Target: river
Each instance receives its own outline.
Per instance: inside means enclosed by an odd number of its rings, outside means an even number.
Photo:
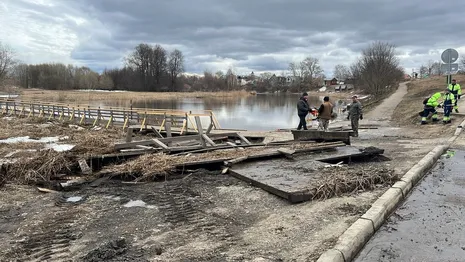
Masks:
[[[258,94],[254,96],[238,97],[224,97],[220,98],[216,97],[181,98],[171,99],[149,100],[143,100],[133,101],[133,107],[142,108],[171,109],[177,109],[186,111],[209,110],[213,110],[222,128],[233,129],[242,129],[254,131],[269,131],[279,129],[297,128],[298,121],[296,105],[299,98],[299,94]],[[96,105],[104,107],[119,106],[128,106],[128,101],[99,101]],[[323,97],[314,97],[309,97],[309,102],[310,106],[318,107],[322,102]],[[337,106],[339,100],[330,101]]]

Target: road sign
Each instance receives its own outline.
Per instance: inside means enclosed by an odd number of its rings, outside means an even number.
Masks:
[[[454,49],[449,48],[442,52],[441,59],[445,64],[449,64],[454,63],[458,60],[459,56],[458,51]]]
[[[459,69],[459,64],[457,63],[454,63],[450,64],[441,64],[441,72],[444,74],[456,74]]]

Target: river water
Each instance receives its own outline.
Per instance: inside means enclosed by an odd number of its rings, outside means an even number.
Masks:
[[[233,129],[242,129],[256,131],[268,131],[280,129],[296,128],[299,121],[296,106],[300,95],[296,94],[258,94],[254,96],[240,97],[213,97],[185,98],[181,97],[176,99],[144,100],[133,101],[133,107],[142,108],[167,109],[177,109],[185,111],[212,110],[216,116],[222,128]],[[128,101],[99,101],[98,106],[107,107],[116,106],[123,107],[128,107]],[[309,106],[320,107],[323,97],[314,97],[309,97]],[[331,102],[337,106],[340,100],[332,100]]]

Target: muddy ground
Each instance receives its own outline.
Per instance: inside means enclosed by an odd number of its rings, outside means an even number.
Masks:
[[[382,186],[370,192],[358,192],[325,200],[292,205],[286,201],[229,176],[201,170],[176,180],[133,185],[114,180],[102,181],[99,185],[82,187],[74,191],[54,193],[39,193],[34,186],[8,184],[0,189],[0,236],[4,241],[0,241],[0,261],[116,261],[315,261],[324,250],[332,247],[337,239],[387,188]],[[397,175],[402,175],[436,145],[448,139],[455,132],[455,126],[430,125],[419,128],[412,126],[403,126],[394,121],[397,117],[385,116],[388,112],[392,112],[403,103],[383,104],[383,109],[366,117],[360,124],[373,126],[377,129],[361,129],[359,138],[352,138],[352,145],[360,147],[375,146],[385,149],[385,155],[391,161],[354,164],[354,168],[364,169],[373,167],[393,169]],[[266,141],[286,140],[293,137],[289,132],[270,132],[261,134],[267,136]],[[345,121],[339,124],[347,126],[349,122]],[[80,200],[75,203],[68,200]]]

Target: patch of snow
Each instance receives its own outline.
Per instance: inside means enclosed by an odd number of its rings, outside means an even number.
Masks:
[[[73,203],[81,201],[83,198],[79,196],[73,196],[75,197],[71,197],[67,198],[67,200],[65,201],[70,202],[75,202]]]
[[[77,125],[70,124],[69,127],[70,128],[72,128],[78,130],[82,130],[86,129]]]
[[[66,144],[62,144],[50,143],[45,145],[45,148],[50,149],[52,149],[57,152],[63,152],[68,151],[74,148],[75,146],[76,145]]]
[[[23,150],[16,150],[12,152],[11,152],[4,156],[6,158],[12,157],[14,155],[20,152],[35,152],[38,150],[32,149],[27,149]]]
[[[24,136],[22,137],[14,137],[1,140],[0,139],[0,143],[12,144],[16,143],[25,142],[25,143],[29,142],[34,143],[46,143],[45,148],[52,149],[58,152],[62,152],[71,150],[76,145],[62,144],[58,144],[58,142],[65,140],[70,138],[68,136],[58,137],[43,137],[39,139],[32,139],[28,136]]]
[[[140,200],[136,200],[134,201],[132,200],[130,201],[123,206],[126,207],[143,207],[151,209],[155,208],[155,206],[151,205],[147,205],[144,201]]]

